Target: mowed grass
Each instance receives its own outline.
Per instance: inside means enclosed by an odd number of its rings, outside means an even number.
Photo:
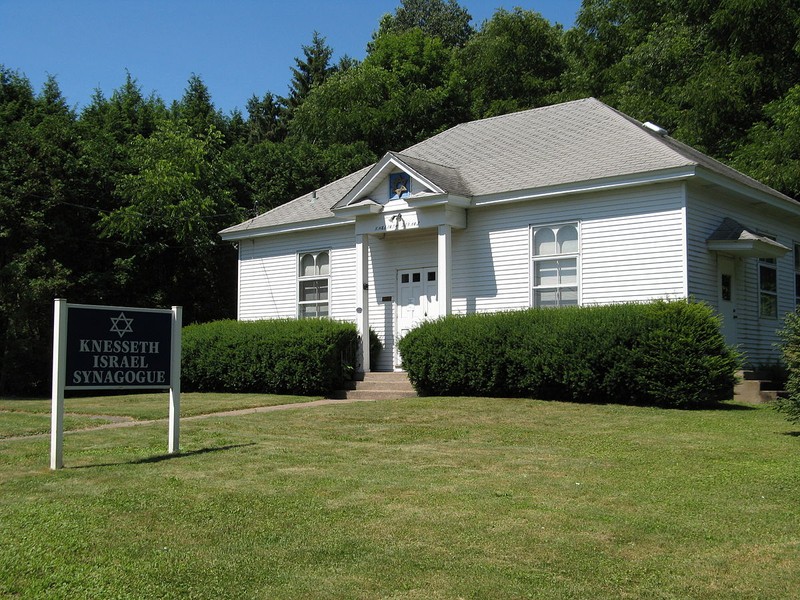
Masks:
[[[65,470],[49,472],[47,440],[0,441],[0,596],[38,598],[795,598],[800,585],[800,441],[795,427],[770,408],[730,405],[720,410],[684,411],[502,399],[425,398],[317,407],[233,417],[211,417],[182,424],[182,455],[165,457],[166,424],[158,423],[123,429],[72,433],[64,438]]]

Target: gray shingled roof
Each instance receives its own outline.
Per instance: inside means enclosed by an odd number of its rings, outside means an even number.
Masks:
[[[369,166],[302,196],[242,223],[225,229],[221,233],[231,233],[266,227],[313,221],[334,217],[331,208],[358,183],[371,166]]]
[[[795,201],[699,152],[671,138],[650,131],[633,119],[593,98],[589,98],[461,124],[397,153],[397,157],[438,185],[451,192],[473,197],[582,182],[609,177],[632,175],[683,167],[699,166],[748,186],[791,201]],[[317,190],[316,201],[308,194],[242,224],[226,229],[226,233],[334,217],[330,209],[356,185],[371,167],[366,168]]]

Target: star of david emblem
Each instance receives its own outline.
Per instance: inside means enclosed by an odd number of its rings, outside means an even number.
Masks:
[[[110,331],[118,334],[121,339],[126,333],[132,333],[131,323],[133,322],[133,319],[127,318],[123,312],[121,312],[118,317],[110,319],[112,323]]]

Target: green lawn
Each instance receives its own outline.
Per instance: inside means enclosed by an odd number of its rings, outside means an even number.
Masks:
[[[169,392],[100,397],[65,398],[65,412],[69,415],[111,415],[131,418],[137,420],[168,419],[169,407]],[[181,416],[186,417],[222,411],[309,401],[319,397],[285,396],[257,394],[182,393],[181,398]],[[11,419],[3,419],[2,412],[33,415],[47,415],[45,433],[50,430],[51,399],[6,399],[0,398],[0,437],[9,437],[9,430],[14,427]],[[87,425],[83,421],[80,427],[76,426],[72,429],[82,428]],[[65,422],[65,429],[70,430],[69,424]]]
[[[165,457],[166,423],[66,435],[64,447],[65,470],[49,472],[48,440],[0,441],[0,596],[34,598],[795,598],[800,587],[800,441],[795,427],[768,407],[727,406],[724,410],[684,411],[502,399],[439,398],[348,404],[184,422],[182,426],[182,456]],[[114,402],[97,401],[100,414],[113,414]],[[0,413],[0,433],[11,419],[24,413]]]

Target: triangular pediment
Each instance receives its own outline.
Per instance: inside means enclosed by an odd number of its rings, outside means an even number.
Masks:
[[[368,200],[379,205],[384,205],[396,200],[411,202],[415,200],[439,197],[446,197],[451,194],[461,197],[467,195],[465,185],[456,169],[392,152],[388,152],[374,165],[367,172],[351,190],[333,207],[334,211],[362,205]]]

